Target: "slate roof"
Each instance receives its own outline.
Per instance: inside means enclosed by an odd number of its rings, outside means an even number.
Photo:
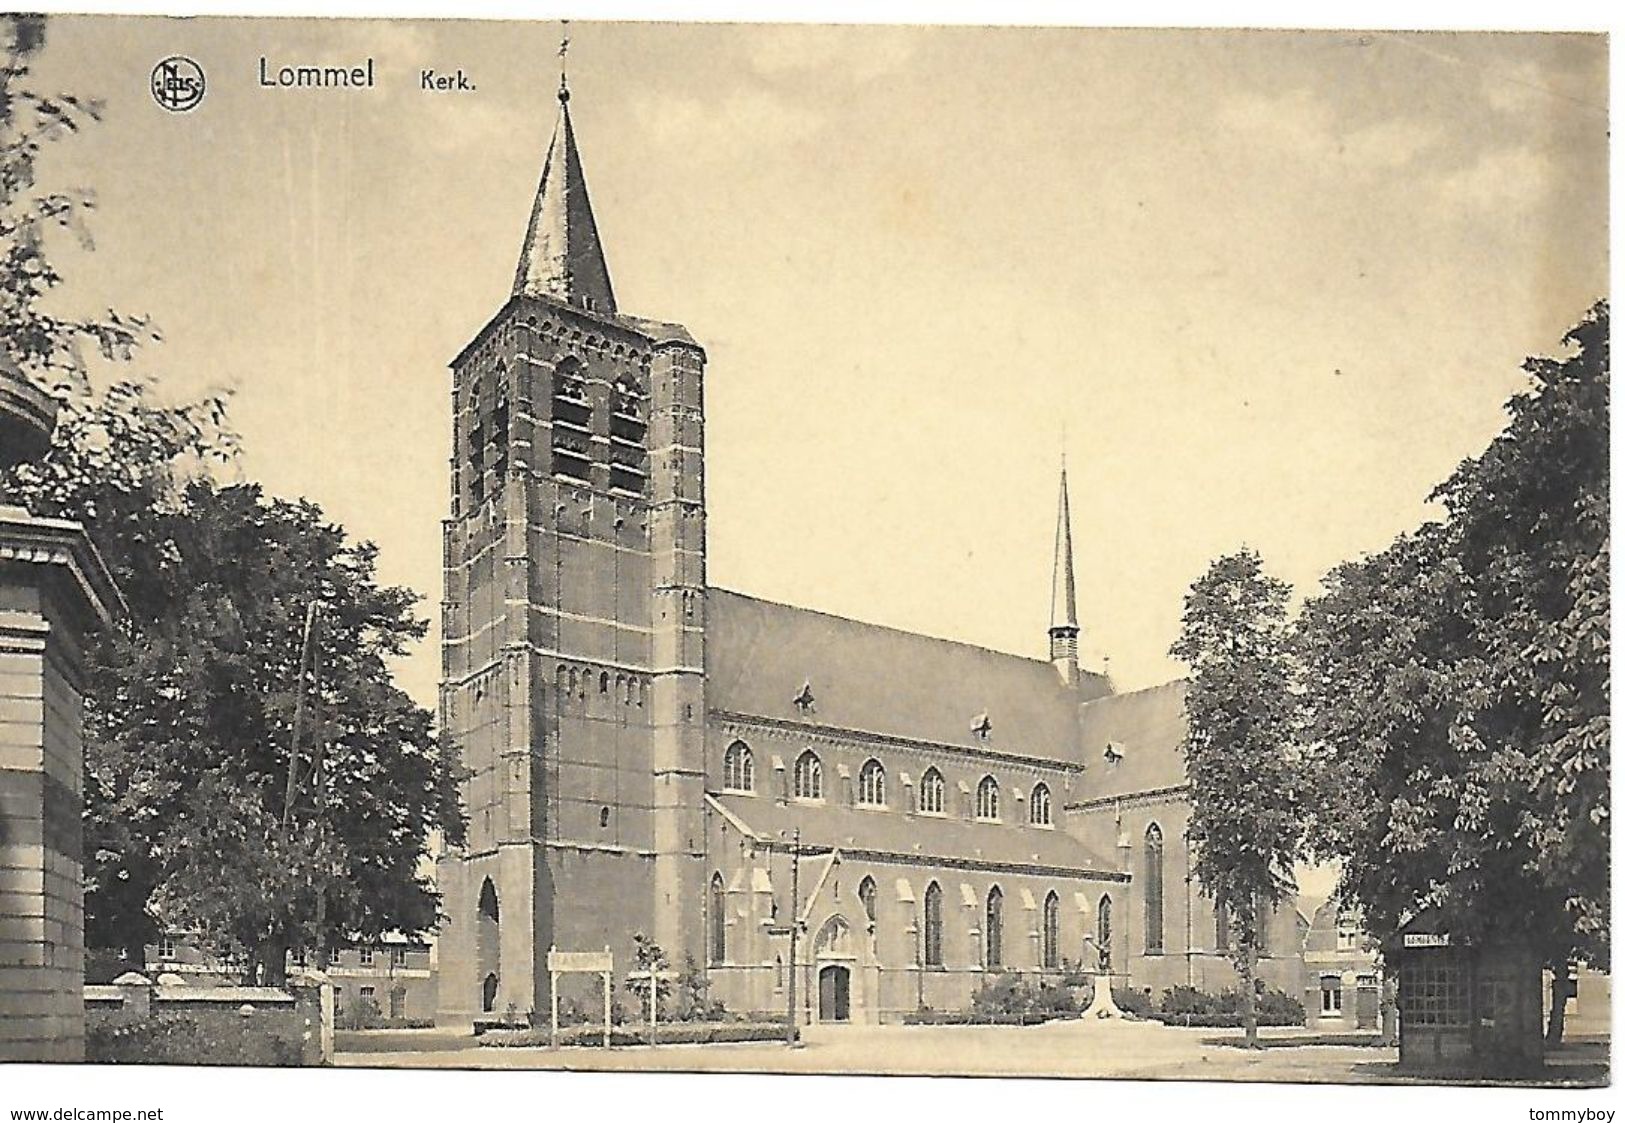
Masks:
[[[955,868],[981,868],[985,863],[1013,867],[1043,867],[1030,872],[1077,877],[1095,875],[1122,881],[1112,862],[1105,861],[1064,830],[909,814],[896,810],[861,810],[836,803],[782,802],[762,795],[714,794],[710,797],[759,837],[776,842],[799,826],[803,847],[835,848],[857,861],[864,852],[892,855],[924,865]]]
[[[1154,687],[1100,698],[1080,706],[1080,749],[1088,772],[1087,799],[1161,789],[1185,783],[1182,746],[1186,723],[1184,704],[1186,681],[1178,680]],[[1108,743],[1123,755],[1121,760],[1111,764],[1104,756]]]
[[[561,88],[559,117],[544,165],[516,271],[512,293],[556,298],[567,303],[615,313],[616,306],[602,246],[588,195],[586,181],[568,109],[568,93]]]
[[[1077,698],[1098,698],[1110,689],[1104,676],[1084,673],[1077,693],[1066,688],[1049,662],[862,622],[713,588],[709,590],[705,664],[709,707],[721,711],[1056,761],[1078,762]],[[793,703],[804,683],[810,683],[816,703],[806,712]],[[972,731],[976,718],[985,712],[993,727],[985,740]]]

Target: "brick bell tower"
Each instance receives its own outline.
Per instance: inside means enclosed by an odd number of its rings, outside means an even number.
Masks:
[[[704,351],[681,326],[623,315],[616,305],[561,78],[559,110],[509,298],[451,364],[454,418],[450,516],[444,524],[442,727],[461,752],[468,844],[445,852],[436,867],[444,916],[438,940],[439,1021],[545,1013],[549,1006],[548,950],[614,950],[618,983],[632,963],[634,933],[652,934],[676,966],[702,946],[703,864],[705,549],[703,402]],[[592,1005],[597,979],[581,975],[561,982],[561,996]]]

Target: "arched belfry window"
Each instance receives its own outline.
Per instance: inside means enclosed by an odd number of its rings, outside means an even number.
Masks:
[[[580,362],[571,356],[560,360],[554,368],[551,419],[553,472],[581,480],[589,480],[592,455],[592,406],[587,391],[587,383]]]
[[[726,894],[723,879],[718,871],[711,880],[709,908],[710,936],[709,942],[710,962],[714,965],[726,963],[727,953]]]
[[[752,751],[744,742],[735,740],[727,749],[724,756],[723,779],[724,790],[739,792],[754,792],[754,763]]]
[[[943,893],[939,884],[933,880],[927,887],[924,898],[923,953],[925,965],[936,967],[943,966]]]
[[[1003,891],[996,885],[990,889],[986,901],[984,939],[985,956],[984,965],[988,970],[1002,966],[1003,922]]]
[[[1042,945],[1042,966],[1047,969],[1055,969],[1059,967],[1060,950],[1060,900],[1058,894],[1052,889],[1045,898],[1043,910]]]
[[[919,810],[924,813],[933,814],[940,814],[944,812],[945,792],[945,781],[940,771],[933,766],[927,769],[921,779],[919,787]]]
[[[1164,949],[1164,841],[1162,831],[1156,823],[1151,823],[1145,834],[1144,867],[1145,950],[1147,954],[1161,954]]]
[[[802,753],[795,762],[793,778],[793,794],[797,799],[823,799],[823,782],[821,760],[811,749]]]
[[[1047,826],[1052,825],[1051,798],[1050,791],[1046,784],[1040,782],[1034,786],[1031,792],[1029,802],[1029,822],[1034,825]]]
[[[997,781],[991,776],[985,776],[978,785],[976,796],[976,818],[987,820],[997,820],[999,816],[999,789]]]
[[[865,805],[876,806],[884,806],[886,802],[886,782],[885,769],[877,759],[870,759],[863,765],[859,775],[859,785],[858,802]]]

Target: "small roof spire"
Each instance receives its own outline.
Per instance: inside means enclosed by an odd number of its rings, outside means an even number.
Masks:
[[[1065,452],[1063,447],[1060,480],[1060,487],[1052,585],[1052,600],[1050,633],[1054,638],[1058,633],[1075,637],[1079,631],[1077,617],[1074,568]]]
[[[585,176],[571,121],[565,64],[569,45],[568,35],[562,36],[558,52],[560,62],[559,115],[544,164],[516,272],[512,293],[549,298],[587,309],[611,313],[617,311],[606,262],[588,194]]]

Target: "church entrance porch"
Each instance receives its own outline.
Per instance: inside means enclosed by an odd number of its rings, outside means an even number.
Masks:
[[[818,1018],[820,1023],[845,1023],[850,1021],[850,969],[841,965],[826,965],[820,969],[819,978]]]

